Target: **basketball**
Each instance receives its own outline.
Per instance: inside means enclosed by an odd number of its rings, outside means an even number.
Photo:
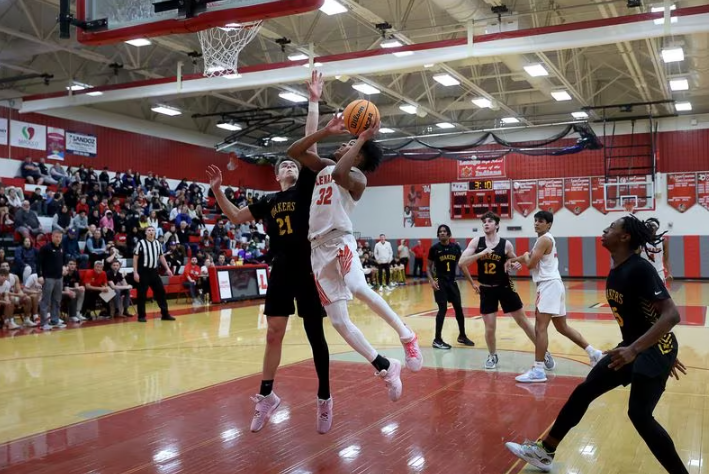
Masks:
[[[343,117],[347,130],[351,133],[356,136],[378,121],[380,116],[377,108],[372,102],[362,99],[351,102],[344,110]]]

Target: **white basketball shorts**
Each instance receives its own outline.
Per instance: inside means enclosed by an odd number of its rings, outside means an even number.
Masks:
[[[536,308],[538,312],[552,315],[554,317],[566,316],[565,297],[565,289],[562,280],[558,279],[543,281],[537,283]]]
[[[350,233],[326,241],[318,246],[311,249],[311,257],[312,267],[321,303],[325,306],[340,300],[351,300],[353,296],[345,282],[345,276],[352,272],[358,272],[363,280],[364,274],[358,254],[356,241]]]

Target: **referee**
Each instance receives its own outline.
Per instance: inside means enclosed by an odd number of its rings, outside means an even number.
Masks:
[[[146,238],[139,241],[135,248],[133,257],[134,279],[137,285],[138,300],[137,305],[139,322],[146,322],[146,314],[145,309],[146,297],[148,288],[152,289],[154,297],[161,311],[162,320],[172,321],[176,319],[169,314],[164,287],[158,273],[158,265],[161,263],[166,270],[168,277],[173,275],[164,257],[161,244],[155,239],[156,231],[154,227],[150,226],[145,229]]]

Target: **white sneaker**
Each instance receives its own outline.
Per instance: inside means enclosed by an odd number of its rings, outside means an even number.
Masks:
[[[528,441],[522,444],[508,442],[504,445],[516,456],[535,467],[545,472],[551,471],[553,460],[553,455],[550,455],[541,445],[541,443]]]
[[[251,432],[259,432],[267,423],[273,413],[279,406],[282,400],[272,391],[267,397],[259,394],[250,398],[256,405],[254,415],[251,424]]]
[[[516,377],[515,380],[522,383],[537,383],[546,382],[547,380],[546,373],[545,375],[544,370],[533,367],[524,373]]]
[[[17,324],[14,320],[15,319],[11,319],[7,320],[7,325],[8,329],[12,330],[21,328],[21,326]]]
[[[50,321],[49,325],[53,328],[56,329],[62,329],[67,327],[67,325],[62,321],[64,320],[59,319],[57,323],[55,324]]]
[[[41,329],[46,331],[50,331],[54,328],[48,323],[41,327]]]
[[[78,318],[81,322],[88,321],[88,318],[87,318],[83,315],[79,313],[77,316]]]
[[[550,371],[555,369],[556,363],[552,355],[547,351],[545,355],[544,362],[544,369]]]
[[[27,327],[36,327],[39,325],[33,321],[28,317],[25,317],[24,320],[24,326]]]
[[[489,354],[486,361],[483,367],[487,370],[491,370],[496,369],[498,361],[499,361],[498,356],[497,354]]]
[[[80,322],[80,319],[77,317],[70,317],[71,321],[76,323]]]
[[[591,367],[593,367],[602,359],[604,355],[602,351],[600,350],[595,349],[589,356],[590,362]]]
[[[403,388],[400,377],[401,369],[401,363],[396,359],[388,359],[390,363],[389,369],[383,370],[375,373],[375,375],[383,379],[388,389],[389,397],[391,401],[396,401],[400,399],[402,394]]]
[[[406,342],[402,341],[405,353],[405,364],[407,368],[413,372],[417,372],[421,370],[423,363],[423,357],[418,344],[418,339],[415,333],[413,337],[410,341]]]
[[[328,400],[317,399],[317,417],[316,428],[319,434],[323,434],[327,433],[331,429],[333,418],[333,400],[331,396]]]

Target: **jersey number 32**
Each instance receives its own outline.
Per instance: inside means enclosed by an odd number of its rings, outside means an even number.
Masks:
[[[316,200],[316,205],[330,205],[332,202],[332,196],[333,190],[331,186],[326,188],[319,188],[319,197],[317,201]]]

